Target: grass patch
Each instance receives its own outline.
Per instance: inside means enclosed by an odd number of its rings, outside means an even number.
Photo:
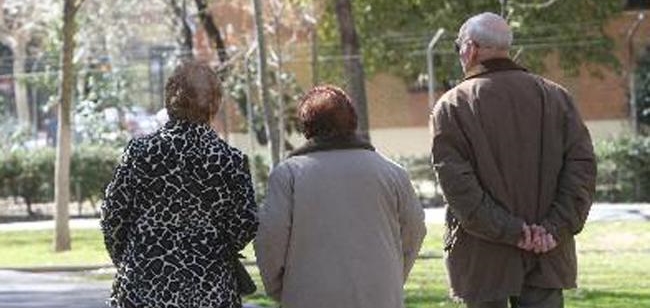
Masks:
[[[611,308],[650,307],[650,279],[645,278],[650,276],[650,222],[628,221],[630,222],[597,222],[587,224],[584,231],[578,237],[579,265],[579,288],[565,292],[565,306],[569,308],[606,307]],[[101,233],[97,230],[72,230],[73,251],[63,253],[53,253],[51,249],[52,231],[0,232],[0,267],[21,267],[28,266],[105,264],[109,261],[104,249]],[[431,225],[420,255],[428,256],[418,260],[405,288],[407,308],[439,307],[462,307],[448,299],[446,276],[441,250],[442,246],[441,242],[443,227],[439,225]],[[264,295],[258,271],[255,266],[247,266],[259,288],[258,292],[248,297],[245,301],[272,308],[275,304]],[[243,253],[252,259],[253,252],[250,246]],[[111,277],[103,274],[102,278]]]
[[[104,247],[102,233],[98,230],[88,230],[72,229],[71,234],[72,251],[57,253],[53,252],[53,231],[49,230],[35,231],[22,231],[0,232],[0,268],[15,267],[50,266],[70,265],[75,266],[111,264]]]

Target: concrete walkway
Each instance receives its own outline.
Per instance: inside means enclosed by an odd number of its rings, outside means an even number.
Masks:
[[[91,282],[61,274],[56,273],[40,274],[0,270],[0,308],[92,308],[107,307],[105,301],[109,294],[110,282]]]
[[[623,204],[603,203],[597,203],[592,206],[587,222],[606,221],[618,221],[637,220],[650,221],[650,204],[646,203],[627,203]],[[438,208],[433,209],[425,209],[426,221],[428,223],[444,223],[444,209]]]
[[[5,231],[37,230],[54,230],[54,220],[42,220],[44,221],[22,222],[0,223],[0,232]],[[95,218],[91,219],[70,219],[70,229],[100,229],[99,219]]]
[[[627,204],[598,203],[593,205],[588,220],[589,222],[598,221],[635,220],[645,220],[650,221],[650,204],[645,203]],[[54,228],[54,223],[51,219],[47,221],[6,223],[0,224],[0,232],[5,231],[36,230],[49,230]],[[99,219],[71,219],[70,224],[71,229],[99,229]],[[444,223],[444,208],[430,208],[425,210],[426,220],[427,223]]]
[[[64,273],[46,273],[40,274],[12,271],[0,270],[0,308],[99,308],[108,307],[106,301],[110,293],[111,281],[96,282],[77,277],[73,277]],[[258,308],[260,307],[245,303],[244,308]]]

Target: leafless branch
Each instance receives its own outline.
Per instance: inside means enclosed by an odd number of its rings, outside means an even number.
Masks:
[[[552,5],[559,0],[548,0],[542,3],[519,3],[511,1],[510,3],[511,5],[519,8],[530,9],[541,9],[546,8]]]
[[[77,12],[80,8],[84,2],[86,0],[79,0],[74,4],[73,9],[73,15],[76,15]]]

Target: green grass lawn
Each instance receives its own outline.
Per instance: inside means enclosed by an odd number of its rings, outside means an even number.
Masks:
[[[650,307],[650,279],[645,277],[650,277],[650,222],[600,222],[588,224],[583,232],[578,238],[579,260],[579,288],[565,292],[566,306],[570,308],[604,307],[611,308]],[[0,232],[0,268],[15,267],[57,265],[65,264],[70,265],[105,264],[109,262],[103,248],[103,244],[99,230],[73,230],[72,234],[73,248],[71,252],[56,254],[51,251],[51,232],[41,231],[19,232]],[[441,254],[442,225],[431,225],[421,253],[426,257],[418,260],[406,286],[407,307],[412,308],[437,307],[461,307],[447,299],[446,275]],[[273,306],[272,302],[263,295],[257,269],[253,266],[247,267],[257,282],[260,290],[245,300],[265,306]],[[244,253],[249,256],[254,255],[249,246]]]
[[[59,265],[97,265],[110,264],[109,258],[104,248],[103,239],[100,230],[71,230],[71,236],[72,250],[67,252],[57,253],[53,253],[53,231],[22,231],[0,232],[0,268],[15,267],[50,266]]]

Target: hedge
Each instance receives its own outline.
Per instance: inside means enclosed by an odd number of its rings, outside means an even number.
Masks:
[[[634,137],[629,136],[613,139],[600,141],[595,144],[595,149],[598,161],[598,173],[596,193],[596,200],[610,202],[650,202],[650,137]]]
[[[629,136],[596,142],[595,147],[598,163],[598,172],[596,194],[596,202],[650,202],[650,137],[633,137]],[[31,203],[52,201],[54,196],[54,171],[55,151],[52,147],[33,150],[20,150],[0,153],[0,197],[22,197],[26,203],[28,213],[32,216]],[[111,179],[114,167],[117,165],[122,149],[105,146],[95,146],[85,145],[74,149],[71,162],[71,199],[82,201],[90,201],[94,206],[103,196],[104,187]],[[428,156],[395,159],[409,171],[422,201],[428,206],[439,206],[442,200],[438,190],[434,190],[434,195],[420,189],[423,184],[429,183],[435,187],[437,183],[431,168]],[[263,157],[255,156],[250,159],[254,174],[258,202],[263,201],[268,177],[268,167]]]
[[[31,204],[39,202],[51,202],[54,198],[54,179],[55,149],[48,147],[30,150],[17,150],[0,154],[0,197],[22,197],[27,207],[28,214],[33,215]],[[81,146],[74,149],[71,159],[71,198],[75,201],[90,201],[93,205],[102,198],[105,185],[111,180],[113,170],[119,159],[121,150],[108,147],[90,146]]]

